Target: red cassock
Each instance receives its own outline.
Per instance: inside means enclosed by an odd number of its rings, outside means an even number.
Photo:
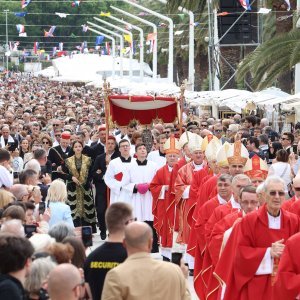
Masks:
[[[216,277],[214,276],[214,272],[220,256],[221,248],[225,231],[232,227],[238,218],[242,218],[242,211],[236,211],[227,215],[222,219],[215,224],[212,231],[209,244],[207,246],[207,251],[209,252],[212,266],[212,273],[209,280],[208,284],[207,293],[207,299],[218,299],[220,284]]]
[[[233,270],[231,278],[226,289],[224,300],[246,300],[273,299],[273,295],[274,289],[271,283],[272,281],[272,274],[260,275],[255,275],[268,247],[270,247],[276,241],[283,239],[285,241],[291,236],[299,231],[299,218],[293,214],[281,209],[281,229],[271,229],[269,228],[266,204],[257,210],[245,216],[240,223],[240,233],[238,237],[236,252],[233,263]]]
[[[170,191],[165,191],[163,199],[159,199],[160,194],[164,186],[169,186],[171,175],[168,165],[166,165],[159,169],[153,179],[150,185],[150,189],[153,199],[152,207],[152,211],[154,218],[153,225],[157,232],[160,237],[161,247],[167,247],[167,238],[168,232],[173,230],[173,224],[169,224],[166,215],[166,202],[170,195]]]
[[[190,228],[189,237],[187,245],[187,253],[188,253],[193,256],[195,255],[195,250],[197,239],[194,230],[195,221],[194,216],[194,211],[197,204],[198,194],[203,184],[205,177],[206,179],[211,172],[207,165],[206,167],[194,173],[190,189],[189,198],[187,201],[187,205],[191,207],[190,208],[187,217],[187,221]]]
[[[207,286],[202,280],[201,273],[203,262],[203,257],[206,245],[205,236],[205,225],[208,220],[216,207],[217,207],[221,204],[218,199],[217,196],[204,203],[200,209],[198,215],[197,223],[195,225],[195,229],[197,236],[197,240],[198,246],[196,250],[195,262],[194,269],[194,287],[197,294],[200,299],[204,299]]]
[[[299,256],[300,236],[299,232],[287,240],[285,248],[280,260],[276,281],[274,287],[274,300],[289,299],[296,299],[296,297],[300,295],[300,261]]]
[[[171,174],[169,190],[170,192],[169,197],[166,201],[166,219],[168,223],[174,229],[167,233],[167,246],[165,247],[172,247],[173,243],[173,231],[178,231],[179,229],[179,220],[178,207],[177,207],[175,212],[175,182],[179,169],[187,163],[185,157],[182,157],[173,167],[173,169]]]

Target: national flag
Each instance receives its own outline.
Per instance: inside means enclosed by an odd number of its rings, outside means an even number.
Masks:
[[[13,14],[17,17],[25,17],[27,14],[27,12],[16,12]]]
[[[101,10],[100,16],[108,17],[112,15],[111,14],[110,12],[102,12]]]
[[[239,0],[240,3],[242,7],[246,10],[251,10],[251,9],[250,5],[249,0]]]
[[[63,51],[63,43],[61,41],[59,44],[59,51]]]
[[[22,33],[26,32],[25,31],[25,26],[21,24],[17,24],[16,27],[17,30],[19,34]]]
[[[82,26],[82,30],[83,32],[87,32],[88,28],[89,28],[85,23],[84,25],[80,25]]]
[[[150,46],[149,49],[149,53],[152,53],[154,48],[154,45],[156,41],[156,33],[150,33],[147,35],[147,39],[146,41],[149,46]]]
[[[109,42],[105,42],[105,44],[106,54],[109,55],[111,54],[110,47],[110,43]]]
[[[125,41],[131,44],[132,42],[131,35],[129,34],[124,34],[124,37]]]
[[[39,49],[39,42],[34,42],[34,46],[33,50],[34,48],[34,53],[37,54],[37,50]]]
[[[47,37],[53,37],[53,34],[56,28],[56,26],[51,26],[48,32],[44,30],[44,36]]]
[[[55,15],[59,16],[61,18],[65,18],[70,14],[62,13],[55,12]]]
[[[21,6],[23,10],[25,8],[30,4],[31,0],[22,0],[21,2]]]
[[[104,40],[104,36],[96,36],[95,46],[102,44]]]

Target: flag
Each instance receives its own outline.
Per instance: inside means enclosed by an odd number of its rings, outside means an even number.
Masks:
[[[131,25],[130,24],[126,24],[125,27],[126,30],[131,31],[133,29]]]
[[[34,42],[34,53],[37,54],[37,51],[39,47],[39,42]]]
[[[21,2],[21,6],[23,10],[25,8],[30,4],[31,0],[22,0]]]
[[[25,32],[21,33],[19,33],[19,37],[27,37],[27,33]]]
[[[251,9],[250,5],[249,0],[239,0],[240,3],[242,7],[246,10],[251,10]]]
[[[16,12],[13,14],[17,17],[25,17],[27,14],[27,12]]]
[[[108,17],[112,15],[111,14],[110,12],[102,12],[101,10],[100,16]]]
[[[110,47],[110,43],[109,42],[105,42],[105,44],[106,54],[109,55],[111,54]]]
[[[102,44],[104,40],[104,36],[96,36],[95,46]]]
[[[77,8],[80,4],[80,1],[73,1],[71,5],[73,6],[71,7],[76,7],[77,5]]]
[[[53,47],[52,54],[52,56],[55,56],[57,51],[57,47]]]
[[[16,27],[17,30],[19,34],[22,33],[26,32],[25,31],[25,26],[21,24],[17,24]]]
[[[83,32],[87,32],[88,28],[89,28],[85,23],[84,25],[80,25],[82,26],[82,30]]]
[[[53,34],[56,28],[56,26],[51,26],[48,32],[44,30],[44,36],[47,37],[53,37]]]
[[[124,37],[125,41],[131,44],[132,42],[131,35],[127,34],[124,34]]]
[[[166,23],[160,22],[158,25],[158,27],[168,27]]]
[[[291,6],[290,5],[290,0],[285,0],[285,2],[287,6],[287,11],[290,11]]]
[[[156,33],[149,33],[147,36],[147,38],[146,43],[150,46],[149,49],[149,53],[152,53],[153,51],[154,45],[156,41]]]
[[[70,14],[62,13],[55,12],[55,15],[59,16],[61,18],[65,18]]]
[[[63,43],[61,41],[59,44],[59,51],[63,51]]]

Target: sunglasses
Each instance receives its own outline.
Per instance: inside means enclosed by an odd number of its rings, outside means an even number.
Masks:
[[[290,140],[287,138],[281,138],[281,140]]]
[[[170,131],[165,131],[162,133],[166,134],[170,134]]]
[[[222,132],[222,130],[213,130],[218,133]]]
[[[49,144],[49,142],[48,141],[44,141],[41,143],[45,144]]]
[[[52,126],[57,127],[55,126],[59,126],[59,124],[53,124]]]
[[[61,137],[61,135],[60,134],[56,134],[55,137]]]
[[[203,124],[201,124],[201,127],[207,127],[209,125]]]
[[[274,196],[276,196],[278,194],[280,196],[285,196],[285,192],[283,191],[271,191],[270,190],[269,195]]]

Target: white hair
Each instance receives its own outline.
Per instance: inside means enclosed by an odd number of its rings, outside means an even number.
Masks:
[[[41,169],[40,163],[35,159],[32,159],[28,161],[25,166],[24,170],[30,169],[33,170],[38,174],[40,173]]]
[[[21,237],[25,237],[25,233],[24,228],[22,224],[21,220],[17,219],[6,220],[2,225],[0,230],[2,234],[3,233],[7,233],[15,235]]]
[[[34,234],[29,240],[34,248],[35,252],[42,252],[46,250],[49,246],[55,242],[55,239],[51,237],[47,234]]]
[[[275,175],[271,176],[267,177],[267,178],[264,183],[264,189],[266,192],[270,183],[281,183],[285,188],[285,182],[281,177]]]
[[[264,182],[262,183],[261,184],[257,186],[256,190],[256,194],[260,194],[260,193],[264,192],[265,186]]]

